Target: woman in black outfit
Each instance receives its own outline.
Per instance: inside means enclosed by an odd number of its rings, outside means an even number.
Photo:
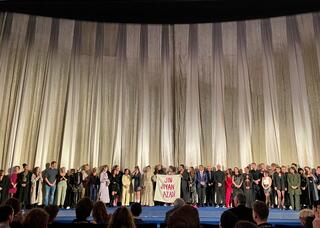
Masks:
[[[277,193],[278,204],[278,208],[283,209],[285,208],[285,200],[286,182],[287,182],[286,178],[285,173],[283,173],[280,167],[276,167],[276,171],[273,175],[273,186]]]
[[[73,200],[74,198],[73,185],[74,181],[74,177],[75,169],[72,169],[67,171],[67,186],[66,197],[64,205],[64,208],[68,209],[73,208],[77,205],[76,204]]]
[[[134,194],[134,202],[136,203],[140,203],[141,197],[141,191],[142,187],[141,178],[141,174],[139,166],[136,166],[132,174],[132,179]]]
[[[244,169],[243,178],[243,193],[245,194],[246,198],[246,206],[250,208],[252,207],[253,197],[253,180],[252,176],[249,171],[249,167],[245,167]]]
[[[120,181],[119,176],[117,172],[117,169],[113,168],[111,172],[110,183],[109,187],[110,197],[110,206],[117,206],[119,200],[120,194]]]
[[[308,206],[306,205],[309,205],[308,188],[308,178],[306,177],[304,169],[300,168],[299,167],[298,171],[300,175],[301,183],[301,191],[300,200],[301,208],[304,208]]]
[[[0,205],[7,200],[8,196],[9,182],[8,176],[6,176],[4,170],[0,170]]]

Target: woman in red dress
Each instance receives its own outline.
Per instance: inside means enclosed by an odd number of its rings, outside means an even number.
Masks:
[[[9,181],[10,181],[9,189],[8,193],[9,191],[10,198],[12,198],[17,192],[17,186],[18,176],[20,168],[19,166],[15,166],[13,169],[12,173],[11,173]]]
[[[226,172],[226,178],[225,183],[226,189],[225,187],[226,191],[226,198],[225,203],[226,201],[226,207],[229,208],[230,206],[232,191],[232,171],[231,169],[227,169]]]

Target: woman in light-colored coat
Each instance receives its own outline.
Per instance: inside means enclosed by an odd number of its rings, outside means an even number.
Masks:
[[[108,175],[108,166],[106,165],[104,166],[103,166],[100,172],[100,182],[99,195],[98,199],[104,203],[106,203],[104,204],[110,203],[109,187],[110,181]]]
[[[41,170],[40,167],[36,167],[35,169],[34,167],[33,173],[31,177],[31,205],[37,206],[38,205],[42,205],[43,201],[42,188],[43,179],[41,174]]]
[[[149,166],[147,166],[144,171],[142,177],[142,183],[143,189],[141,199],[141,204],[144,206],[154,206],[154,195],[152,178],[153,174],[152,176],[151,167]]]

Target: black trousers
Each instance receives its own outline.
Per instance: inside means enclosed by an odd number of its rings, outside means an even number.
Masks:
[[[28,186],[26,187],[21,187],[19,190],[19,200],[22,205],[23,208],[28,208],[26,207],[30,205],[30,192]]]
[[[215,192],[216,196],[216,200],[215,204],[218,205],[224,205],[225,203],[225,189],[222,185],[221,187],[215,186],[216,191]]]
[[[200,186],[200,188],[199,186],[197,190],[198,192],[198,203],[200,204],[204,204],[206,193],[206,187],[204,186]]]
[[[215,196],[214,191],[213,185],[209,186],[207,186],[206,191],[206,203],[209,204],[213,204],[214,202],[214,194]]]

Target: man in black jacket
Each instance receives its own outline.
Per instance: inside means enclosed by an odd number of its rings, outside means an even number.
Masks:
[[[214,171],[213,173],[212,168],[209,164],[207,167],[206,174],[207,172],[208,181],[206,191],[206,205],[208,206],[212,206],[214,203],[215,196],[214,187]]]
[[[222,168],[221,165],[218,164],[217,166],[217,170],[214,173],[215,192],[216,196],[216,203],[215,201],[216,207],[223,206],[224,206],[225,202],[225,173],[220,169]]]
[[[189,186],[188,182],[189,180],[189,176],[188,172],[183,164],[182,163],[179,167],[179,173],[181,177],[181,197],[185,202],[189,202],[189,197],[190,193],[189,190]]]
[[[23,166],[23,170],[18,176],[18,190],[19,200],[23,207],[24,208],[28,208],[26,207],[30,205],[30,196],[31,182],[31,178],[32,174],[29,170],[29,169],[28,165],[24,163]]]
[[[250,174],[252,175],[253,181],[253,200],[260,200],[262,199],[261,190],[261,180],[262,176],[260,170],[257,169],[257,167],[256,163],[251,163],[251,167]]]
[[[5,174],[4,170],[0,170],[0,205],[7,200],[8,196],[9,182],[9,177],[6,175]]]
[[[81,198],[82,190],[83,186],[82,185],[82,179],[83,181],[81,170],[79,169],[77,170],[76,170],[74,174],[70,176],[70,183],[72,190],[73,194],[73,199],[71,205],[71,207],[75,206]]]

